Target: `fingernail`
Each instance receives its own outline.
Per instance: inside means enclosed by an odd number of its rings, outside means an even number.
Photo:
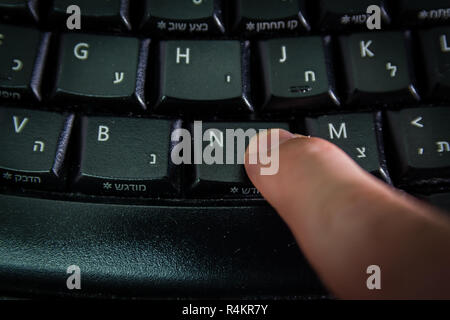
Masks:
[[[307,136],[299,134],[293,134],[298,138],[311,138],[311,136]]]
[[[253,137],[250,141],[248,148],[250,154],[260,152],[265,152],[270,150],[274,148],[278,148],[281,145],[292,139],[299,138],[299,135],[297,135],[282,129],[270,129],[272,130],[265,131]],[[262,145],[258,145],[260,140],[265,141]],[[274,143],[271,142],[272,137],[276,139]],[[274,132],[273,131],[278,131],[278,138]]]

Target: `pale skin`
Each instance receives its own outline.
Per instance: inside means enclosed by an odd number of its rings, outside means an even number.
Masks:
[[[429,205],[391,187],[363,170],[339,148],[324,140],[296,135],[279,129],[279,172],[274,175],[260,175],[260,164],[245,164],[248,176],[264,197],[275,209],[290,228],[302,251],[325,285],[336,297],[344,299],[450,299],[450,216]],[[378,265],[381,269],[381,290],[368,290],[366,283],[368,276],[367,267],[371,265]],[[258,143],[255,136],[249,144]]]

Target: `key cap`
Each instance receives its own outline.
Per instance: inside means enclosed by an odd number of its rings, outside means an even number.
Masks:
[[[382,104],[411,103],[419,100],[419,96],[416,90],[413,73],[409,67],[411,58],[406,49],[407,43],[404,33],[398,32],[389,32],[377,33],[369,32],[340,37],[340,41],[345,71],[347,78],[347,103],[371,105]]]
[[[117,32],[131,30],[129,0],[98,0],[94,1],[88,0],[54,0],[50,9],[49,20],[53,25],[58,27],[62,30],[66,30],[70,26],[72,30],[78,30],[75,20],[69,18],[74,14],[78,12],[69,7],[73,5],[79,6],[81,14],[80,30],[114,31]],[[70,8],[70,13],[67,13],[68,8]]]
[[[306,127],[309,135],[325,139],[335,144],[342,149],[356,162],[365,170],[387,180],[387,172],[382,163],[381,156],[379,152],[375,124],[374,119],[374,115],[370,113],[361,113],[357,114],[352,114],[330,115],[323,116],[316,118],[306,118]]]
[[[387,113],[388,126],[389,130],[389,138],[388,142],[391,144],[392,160],[395,170],[398,174],[397,179],[400,184],[405,184],[435,179],[434,183],[441,179],[450,177],[450,108],[439,107],[441,108],[419,108],[407,109],[400,111],[391,111]]]
[[[59,68],[57,74],[56,85],[52,97],[56,101],[65,105],[72,102],[93,107],[101,105],[111,108],[117,107],[125,111],[132,109],[146,109],[144,87],[146,63],[148,52],[148,41],[143,41],[140,46],[139,40],[134,38],[80,34],[64,34],[60,46]]]
[[[0,183],[16,187],[61,190],[64,186],[64,173],[67,149],[73,121],[73,116],[66,116],[61,114],[31,110],[2,108],[0,110]]]
[[[190,194],[202,197],[230,197],[234,198],[245,197],[260,197],[258,190],[252,185],[245,172],[244,163],[244,157],[245,151],[251,137],[263,130],[274,128],[278,128],[289,130],[289,125],[286,123],[215,123],[211,122],[203,123],[195,121],[191,128],[191,133],[194,143],[194,149],[196,140],[199,144],[197,160],[194,155],[191,160],[193,164],[193,176]],[[276,170],[278,159],[273,158],[267,167]],[[242,132],[238,132],[237,129],[242,129]],[[191,152],[196,153],[195,149]],[[238,138],[232,135],[236,134]]]
[[[265,95],[264,103],[265,109],[275,110],[276,109],[297,108],[299,109],[338,106],[339,102],[335,94],[334,81],[331,76],[330,62],[325,51],[325,43],[328,44],[328,40],[324,42],[321,37],[306,37],[302,38],[289,38],[263,41],[259,43],[260,56],[263,72],[263,84]]]
[[[429,0],[425,1],[421,0],[398,0],[398,7],[401,24],[408,26],[445,24],[449,24],[450,14],[450,4],[448,0]]]
[[[389,25],[391,20],[384,0],[342,0],[338,1],[334,0],[319,0],[320,15],[319,22],[320,27],[323,31],[350,30],[367,30],[367,25],[368,17],[372,15],[367,13],[369,7],[376,4],[380,9],[380,16],[381,28]]]
[[[421,44],[425,71],[425,82],[427,89],[428,97],[433,100],[450,100],[450,27],[441,27],[428,30],[423,30],[419,32]]]
[[[39,21],[39,17],[38,2],[35,0],[2,0],[0,3],[0,21],[8,23],[16,23],[20,21],[21,24],[26,23],[36,23]]]
[[[2,100],[14,103],[27,100],[32,101],[41,100],[41,79],[48,47],[49,39],[49,34],[46,33],[42,35],[39,31],[35,29],[5,25],[0,25],[0,101]]]
[[[243,34],[246,36],[253,36],[263,34],[291,34],[303,31],[310,31],[310,26],[305,15],[305,0],[267,0],[263,1],[259,0],[234,0],[235,19],[233,28],[237,34]]]
[[[427,201],[431,204],[445,211],[450,214],[450,193],[439,193],[441,194],[436,194],[426,197],[425,201]]]
[[[140,27],[145,31],[163,35],[175,34],[190,35],[218,34],[225,32],[222,11],[222,0],[174,0],[170,1],[164,0],[146,0],[144,3],[144,17]]]
[[[75,189],[83,193],[107,195],[143,197],[151,195],[159,195],[174,194],[177,190],[177,176],[170,163],[171,130],[176,124],[165,120],[143,119],[96,117],[83,117],[81,121],[81,132],[80,165],[78,174],[74,185]]]
[[[166,112],[175,110],[188,113],[198,111],[215,112],[223,109],[228,112],[249,111],[253,110],[249,97],[249,70],[245,69],[249,67],[248,43],[241,43],[237,41],[191,41],[161,41],[159,51],[160,55],[159,64],[159,92],[156,107],[157,111]]]

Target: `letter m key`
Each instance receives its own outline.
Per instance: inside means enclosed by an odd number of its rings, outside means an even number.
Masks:
[[[329,136],[331,140],[335,139],[342,139],[340,138],[347,139],[348,137],[347,132],[347,128],[346,123],[341,123],[339,129],[335,129],[337,128],[331,123],[329,123],[328,126],[329,132]]]

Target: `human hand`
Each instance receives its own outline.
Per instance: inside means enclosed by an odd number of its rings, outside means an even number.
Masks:
[[[261,163],[249,164],[249,147],[246,154],[246,169],[248,176],[264,197],[277,211],[290,228],[304,254],[323,282],[338,298],[353,299],[450,299],[450,219],[437,209],[391,187],[363,170],[348,156],[336,146],[322,139],[303,137],[279,130],[279,172],[275,175],[260,175]],[[381,268],[381,290],[369,290],[366,283],[368,277],[367,266],[376,265]],[[257,147],[257,137],[250,141],[250,146]]]

